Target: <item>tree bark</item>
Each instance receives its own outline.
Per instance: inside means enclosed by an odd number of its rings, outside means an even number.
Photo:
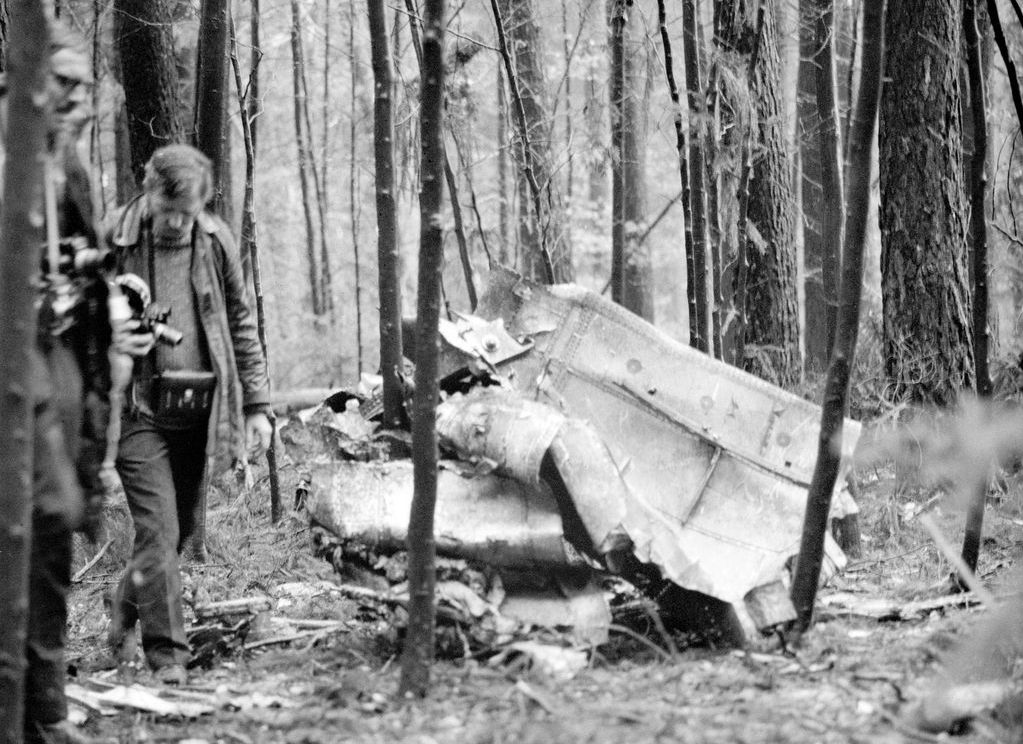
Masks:
[[[806,326],[805,331],[807,360],[824,369],[834,343],[838,296],[838,279],[841,256],[843,209],[840,149],[837,124],[834,42],[835,32],[833,0],[803,0],[800,15],[801,56],[799,101],[801,138],[802,188],[801,198],[804,223],[804,251],[806,267]]]
[[[947,405],[954,403],[960,391],[973,387],[974,377],[966,255],[967,233],[959,75],[962,26],[961,0],[903,0],[890,6],[886,21],[886,82],[882,95],[879,135],[881,196],[883,336],[886,375],[893,398],[916,403]]]
[[[387,34],[383,0],[368,0],[368,14],[374,81],[374,141],[376,188],[378,279],[380,306],[380,365],[383,382],[383,427],[398,428],[403,422],[402,356],[401,297],[398,246],[398,226],[395,197],[392,96],[394,89],[392,60]]]
[[[408,535],[409,559],[409,619],[402,661],[401,693],[423,696],[427,693],[434,650],[435,608],[435,572],[434,510],[436,503],[438,448],[435,424],[438,395],[438,348],[437,339],[440,311],[440,290],[443,262],[442,210],[444,167],[443,128],[445,0],[425,0],[423,29],[421,91],[421,141],[422,145],[420,209],[420,250],[418,276],[414,410],[412,427],[413,447],[414,491]]]
[[[513,93],[510,103],[518,115],[512,117],[516,124],[519,145],[515,150],[521,172],[529,183],[533,216],[523,227],[530,241],[524,247],[524,271],[529,277],[542,281],[568,282],[572,280],[573,274],[571,246],[566,241],[564,206],[553,165],[551,149],[546,77],[544,73],[541,38],[532,0],[493,0],[501,37],[507,36],[507,47],[515,68],[506,70]],[[554,277],[547,277],[545,253],[549,255]]]
[[[858,331],[863,268],[862,263],[865,246],[871,189],[871,148],[876,126],[884,50],[884,0],[864,0],[863,70],[850,138],[850,163],[849,206],[846,224],[847,245],[843,261],[835,346],[829,362],[822,412],[817,459],[809,490],[799,553],[791,594],[798,616],[792,629],[796,641],[811,625],[823,555],[825,536],[833,491],[840,467],[844,418],[847,403],[850,373],[854,361]]]
[[[0,232],[4,237],[0,260],[0,334],[6,350],[0,357],[0,411],[6,432],[0,439],[0,474],[6,487],[0,502],[0,554],[3,558],[3,570],[0,574],[0,607],[4,608],[4,621],[0,626],[0,741],[13,744],[22,740],[28,611],[28,584],[31,543],[33,460],[33,408],[30,360],[36,343],[36,322],[34,277],[38,269],[43,236],[39,216],[42,212],[43,154],[46,132],[47,51],[49,46],[49,24],[42,0],[12,0],[13,28],[7,54],[8,95],[6,156]]]
[[[172,15],[169,0],[115,0],[115,33],[121,65],[121,78],[125,93],[132,166],[137,184],[141,184],[144,166],[154,151],[162,146],[183,141],[183,127],[179,118],[178,79],[176,70],[173,37],[171,31]]]
[[[698,27],[700,20],[698,0],[683,0],[684,50],[686,85],[689,110],[688,153],[688,184],[682,185],[689,190],[683,198],[688,200],[691,219],[691,243],[688,249],[692,257],[690,301],[690,345],[706,353],[711,352],[707,246],[707,221],[706,170],[702,144],[706,110],[701,68]]]
[[[653,323],[652,270],[650,248],[638,239],[645,229],[646,213],[645,157],[646,139],[646,70],[645,31],[641,14],[625,0],[613,0],[611,21],[612,74],[611,97],[612,147],[614,152],[612,174],[612,300]]]
[[[783,110],[779,87],[780,66],[774,5],[765,2],[762,23],[757,23],[758,3],[754,0],[717,0],[715,11],[720,43],[724,51],[747,61],[756,52],[751,78],[750,93],[756,112],[756,134],[752,157],[746,224],[739,227],[746,235],[746,254],[744,365],[749,371],[783,386],[796,384],[801,376],[801,357],[796,276],[795,194],[786,143]]]
[[[973,285],[972,325],[976,371],[976,388],[978,397],[983,400],[991,398],[992,386],[988,363],[988,255],[985,198],[987,181],[986,168],[988,129],[985,87],[977,18],[980,0],[964,0],[963,28],[967,59],[973,150],[969,166],[970,180],[970,221]],[[971,500],[967,510],[962,557],[970,571],[976,571],[981,543],[984,516],[989,480],[987,469],[981,469],[977,482],[973,484]]]
[[[228,55],[228,21],[229,5],[227,0],[202,0],[196,62],[195,106],[194,119],[196,147],[210,159],[213,167],[214,191],[210,207],[229,224],[233,223],[230,203],[225,200],[225,192],[230,195],[230,188],[225,189],[225,184],[230,178],[230,165],[226,156],[228,83],[226,62]]]

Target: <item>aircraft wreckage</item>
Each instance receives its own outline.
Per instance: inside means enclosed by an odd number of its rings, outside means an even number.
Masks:
[[[654,575],[688,591],[682,596],[716,598],[734,610],[732,620],[748,638],[796,617],[788,596],[788,565],[798,550],[808,487],[816,458],[820,407],[678,342],[640,318],[594,293],[573,285],[538,286],[505,269],[494,269],[475,315],[442,322],[441,387],[463,391],[447,395],[438,408],[438,434],[446,459],[439,474],[435,524],[437,554],[486,565],[500,577],[500,593],[485,595],[494,612],[533,624],[570,627],[579,640],[598,644],[605,639],[611,612],[595,577],[612,573],[628,578]],[[404,460],[355,461],[327,454],[307,463],[310,484],[306,505],[312,519],[344,543],[350,541],[384,554],[404,550],[413,489],[411,462]],[[834,498],[833,517],[856,512],[852,498],[839,485]],[[846,559],[828,535],[825,570],[841,569]],[[861,431],[858,423],[847,419],[843,441],[849,455]]]

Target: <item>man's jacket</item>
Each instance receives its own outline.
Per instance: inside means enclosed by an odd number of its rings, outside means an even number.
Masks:
[[[265,358],[258,338],[255,317],[251,309],[249,290],[244,280],[239,251],[225,222],[205,211],[197,217],[193,235],[194,254],[191,266],[191,282],[214,373],[218,380],[209,427],[207,455],[242,459],[245,451],[243,414],[269,409],[269,384]],[[147,258],[142,244],[150,220],[146,198],[139,197],[115,211],[109,222],[108,243],[117,256],[118,271],[132,272],[148,280]]]

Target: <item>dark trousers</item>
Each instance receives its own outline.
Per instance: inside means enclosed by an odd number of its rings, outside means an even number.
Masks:
[[[81,521],[84,504],[74,465],[79,445],[81,383],[76,360],[70,351],[60,340],[54,339],[42,353],[32,356],[32,391],[35,402],[34,414],[32,535],[29,562],[29,601],[26,645],[25,700],[25,723],[26,741],[36,741],[37,724],[51,724],[66,718],[64,646],[66,640],[67,596],[69,590],[73,531]]]
[[[125,631],[133,629],[136,620],[141,621],[142,643],[148,663],[155,669],[172,664],[186,664],[190,656],[184,628],[179,561],[179,551],[194,529],[195,504],[204,490],[205,453],[207,436],[207,423],[183,430],[162,429],[145,418],[134,416],[123,420],[117,467],[125,491],[135,530],[133,553],[113,601],[118,602]]]

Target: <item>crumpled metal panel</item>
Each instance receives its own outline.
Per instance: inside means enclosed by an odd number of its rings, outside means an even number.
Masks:
[[[493,474],[466,477],[442,468],[438,474],[437,497],[435,515],[435,540],[438,554],[481,561],[497,567],[545,569],[585,564],[584,560],[564,539],[562,522],[555,499],[543,484],[533,486]],[[414,488],[412,463],[408,461],[373,462],[363,463],[335,460],[311,466],[311,486],[306,506],[313,519],[343,540],[354,540],[386,553],[405,549]]]
[[[498,473],[524,483],[538,485],[544,480],[542,465],[546,456],[559,474],[560,482],[549,483],[557,496],[562,489],[571,505],[562,505],[562,517],[568,511],[580,521],[593,550],[602,555],[614,550],[628,549],[631,544],[622,527],[630,495],[606,446],[587,424],[566,418],[564,414],[546,405],[525,399],[519,393],[493,388],[481,388],[464,395],[455,395],[439,405],[437,411],[437,431],[443,445],[456,451],[461,459],[492,461]],[[565,534],[570,539],[584,537],[570,532],[572,525],[565,524]]]
[[[784,562],[797,552],[808,486],[815,463],[821,408],[753,376],[677,342],[633,314],[595,294],[573,285],[544,286],[525,281],[512,272],[495,268],[476,312],[485,319],[502,318],[510,335],[533,340],[532,352],[498,366],[520,392],[590,423],[605,441],[631,491],[675,531],[688,562],[665,573],[679,585],[737,604],[755,587],[773,583],[782,574]],[[850,453],[859,435],[859,423],[847,419],[843,444]],[[828,554],[839,565],[845,557],[829,537]]]

